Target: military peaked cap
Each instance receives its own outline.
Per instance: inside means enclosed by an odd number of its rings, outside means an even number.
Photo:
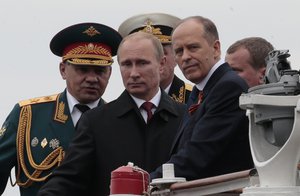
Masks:
[[[120,26],[118,30],[120,34],[124,37],[132,33],[136,32],[141,31],[153,34],[154,35],[160,40],[162,44],[170,44],[171,42],[171,34],[173,30],[177,24],[180,20],[179,18],[168,14],[160,13],[151,13],[147,14],[143,14],[134,16],[124,21]]]
[[[62,57],[63,61],[66,61],[72,64],[80,64],[100,66],[104,66],[111,65],[113,61],[112,57],[116,55],[118,47],[122,39],[121,35],[117,31],[110,27],[102,24],[96,23],[80,23],[68,27],[62,30],[55,35],[52,39],[50,43],[50,48],[53,53],[58,56]]]

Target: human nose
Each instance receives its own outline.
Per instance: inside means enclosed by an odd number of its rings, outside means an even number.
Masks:
[[[182,52],[182,58],[181,56],[182,61],[186,61],[190,59],[191,57],[190,52],[188,50],[184,49]]]
[[[135,66],[132,66],[130,74],[130,77],[137,78],[135,77],[139,77],[139,71],[137,67],[138,66],[133,65]]]
[[[86,77],[86,81],[91,82],[98,82],[99,80],[99,75],[93,71],[91,71],[87,73]]]

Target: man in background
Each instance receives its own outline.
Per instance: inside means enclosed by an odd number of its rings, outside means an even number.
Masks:
[[[16,179],[16,183],[20,188],[20,192],[22,196],[35,196],[42,185],[56,167],[60,165],[64,157],[64,153],[67,148],[74,133],[76,124],[82,113],[89,109],[104,105],[105,101],[101,98],[107,86],[111,73],[112,56],[116,55],[118,46],[122,39],[118,32],[111,28],[105,25],[96,23],[83,23],[70,26],[57,33],[50,42],[50,48],[53,53],[62,58],[59,67],[61,76],[66,82],[66,88],[63,92],[53,95],[41,97],[20,101],[13,109],[2,126],[0,133],[0,190],[4,191],[11,169],[15,166]]]
[[[274,50],[273,45],[263,38],[259,37],[249,37],[239,40],[234,43],[227,49],[227,53],[225,57],[225,61],[237,72],[239,76],[243,78],[247,83],[249,87],[254,87],[252,86],[260,85],[264,83],[264,79],[266,68],[266,60],[265,60],[268,55],[268,53]]]
[[[191,85],[186,83],[175,75],[174,72],[176,65],[171,45],[171,34],[173,30],[176,25],[180,20],[179,18],[168,14],[160,13],[148,13],[134,16],[126,20],[120,25],[118,30],[120,34],[124,37],[132,33],[140,31],[152,34],[158,38],[161,42],[163,46],[165,57],[166,55],[166,65],[162,69],[160,76],[160,87],[170,96],[176,101],[182,103],[186,103],[189,97],[192,87]]]

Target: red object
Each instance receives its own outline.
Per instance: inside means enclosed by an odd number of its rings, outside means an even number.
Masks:
[[[149,183],[149,174],[145,171],[137,167],[131,166],[132,165],[128,165],[126,166],[122,166],[113,171],[112,170],[111,177],[110,194],[125,194],[142,195],[147,191]]]
[[[153,115],[152,112],[153,111],[151,111],[154,106],[155,105],[151,102],[146,102],[148,101],[144,102],[141,106],[147,113],[147,122],[148,124],[151,119]]]
[[[198,100],[196,104],[192,104],[189,108],[189,114],[192,115],[199,107],[203,100],[203,94],[204,96],[203,91],[199,91],[198,98]]]

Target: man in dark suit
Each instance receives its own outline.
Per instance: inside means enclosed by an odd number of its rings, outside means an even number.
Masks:
[[[64,157],[64,153],[75,131],[74,127],[84,110],[83,109],[93,108],[97,106],[104,105],[104,101],[101,97],[106,89],[111,73],[112,56],[116,55],[118,46],[122,39],[118,32],[107,26],[96,23],[81,23],[65,28],[54,36],[50,43],[50,49],[56,55],[62,57],[62,61],[59,66],[61,75],[66,82],[66,89],[62,92],[58,94],[21,101],[14,107],[1,128],[0,135],[0,196],[4,190],[12,168],[16,166],[16,183],[20,188],[20,192],[22,196],[35,196],[45,180],[51,173],[61,162]]]
[[[126,89],[117,99],[98,108],[89,111],[85,113],[79,122],[75,138],[71,143],[65,159],[61,166],[55,170],[49,180],[42,188],[39,193],[39,196],[62,195],[86,195],[105,196],[109,194],[109,188],[111,172],[117,168],[130,162],[150,172],[160,165],[168,160],[171,146],[175,135],[183,114],[185,106],[171,99],[159,86],[159,74],[161,67],[165,65],[166,60],[163,53],[163,49],[158,39],[150,34],[142,32],[137,32],[124,38],[119,47],[117,56],[124,85]],[[146,103],[153,106],[151,110],[143,109]]]
[[[166,55],[166,64],[163,68],[160,74],[160,87],[170,96],[176,101],[182,103],[186,103],[188,99],[192,89],[192,85],[186,83],[177,76],[175,75],[174,70],[176,66],[172,49],[171,44],[171,34],[175,26],[180,20],[178,17],[171,15],[163,13],[148,13],[134,16],[129,18],[122,23],[119,27],[118,31],[123,37],[129,34],[140,31],[152,34],[158,38],[161,42],[163,46],[165,57]]]
[[[171,159],[167,162],[174,163],[175,175],[179,177],[184,177],[188,180],[192,180],[224,174],[252,168],[253,164],[250,151],[248,135],[248,121],[244,111],[239,108],[239,97],[243,92],[247,92],[248,87],[245,81],[241,78],[220,58],[221,54],[220,43],[216,26],[211,20],[200,16],[196,16],[183,19],[175,29],[172,35],[172,45],[175,55],[175,59],[186,78],[195,84],[188,103],[189,111],[186,112],[183,122],[180,128],[173,145]],[[152,179],[161,177],[161,168],[159,168],[151,174]]]

